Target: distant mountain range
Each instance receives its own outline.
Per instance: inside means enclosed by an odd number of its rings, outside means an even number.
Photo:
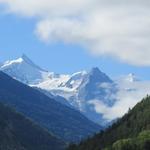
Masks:
[[[0,69],[1,70],[15,79],[39,90],[48,96],[63,104],[76,109],[82,113],[88,118],[96,123],[100,124],[102,126],[106,125],[112,120],[122,116],[128,109],[129,107],[133,107],[142,97],[149,93],[150,87],[150,82],[146,82],[138,80],[135,75],[130,73],[129,75],[120,77],[116,79],[112,79],[102,72],[96,66],[89,71],[81,71],[70,75],[62,74],[57,74],[53,72],[46,71],[46,70],[41,68],[35,64],[24,54],[22,57],[15,60],[6,61],[5,63],[1,64]],[[115,112],[122,105],[126,105],[123,110],[119,114]],[[134,101],[135,95],[136,97],[136,101]],[[129,100],[133,102],[129,104]]]
[[[16,80],[15,80],[6,74],[0,71],[0,102],[4,103],[16,109],[16,110],[32,120],[33,121],[42,127],[47,129],[49,132],[65,141],[66,142],[79,142],[80,140],[92,135],[102,129],[101,128],[101,127],[89,120],[82,114],[78,111],[74,109],[60,103],[55,100],[54,99],[47,96],[38,90],[35,89]]]

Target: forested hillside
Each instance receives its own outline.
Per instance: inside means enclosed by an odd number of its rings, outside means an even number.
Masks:
[[[26,118],[22,115],[19,113],[18,113],[11,108],[0,103],[0,150],[63,150],[65,146],[65,143],[55,137],[47,132],[47,131],[35,124],[30,120]]]
[[[122,118],[120,119],[110,127],[104,131],[98,134],[97,134],[92,138],[87,139],[86,141],[82,141],[78,146],[74,145],[70,146],[69,150],[104,150],[102,149],[109,150],[150,150],[150,96],[148,96],[145,98],[139,103]]]

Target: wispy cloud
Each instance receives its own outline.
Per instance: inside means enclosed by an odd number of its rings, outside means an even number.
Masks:
[[[46,42],[62,41],[68,43],[72,43],[79,44],[86,47],[91,53],[101,56],[103,55],[112,57],[116,58],[121,61],[134,65],[145,66],[150,66],[150,18],[150,2],[147,0],[122,0],[124,1],[116,0],[54,0],[56,1],[50,0],[0,0],[0,3],[4,4],[7,12],[28,17],[35,17],[39,18],[36,27],[36,33],[40,39]]]
[[[117,101],[115,103],[112,107],[110,107],[104,104],[102,101],[98,100],[91,100],[90,103],[91,104],[94,106],[96,112],[99,113],[103,114],[104,119],[111,120],[115,119],[122,116],[126,113],[128,112],[129,108],[132,108],[148,94],[150,94],[150,82],[148,81],[142,81],[126,82],[122,82],[120,81],[116,84],[118,84],[118,91],[114,96],[113,94],[113,98],[115,97]]]

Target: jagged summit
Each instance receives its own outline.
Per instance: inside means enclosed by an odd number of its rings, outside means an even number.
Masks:
[[[112,82],[112,81],[105,73],[101,72],[99,68],[97,67],[93,67],[90,71],[88,76],[90,76],[87,78],[92,78],[90,79],[95,80],[101,82]]]
[[[89,75],[99,75],[103,74],[98,67],[94,67],[92,68],[91,68],[90,72],[89,70]]]
[[[25,59],[29,59],[29,57],[25,54],[23,53],[21,57],[21,58]]]
[[[0,70],[4,71],[6,73],[16,79],[26,84],[36,84],[42,81],[45,76],[47,77],[48,72],[36,65],[29,57],[24,54],[21,57],[13,60],[10,60],[5,62],[0,66]]]
[[[21,57],[13,60],[9,60],[0,65],[1,69],[3,68],[4,69],[9,68],[13,66],[18,66],[19,64],[19,66],[23,65],[27,65],[31,67],[33,67],[42,71],[46,71],[45,70],[41,68],[32,61],[27,55],[23,54]]]
[[[101,72],[99,68],[97,67],[92,67],[91,72]]]
[[[47,71],[43,69],[34,63],[26,54],[22,54],[21,59],[28,64],[42,71]]]
[[[26,54],[22,54],[21,59],[22,57],[22,60],[29,63],[34,64],[31,60]]]

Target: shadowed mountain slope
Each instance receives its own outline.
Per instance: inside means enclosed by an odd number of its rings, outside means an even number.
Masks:
[[[63,142],[50,134],[47,131],[35,124],[30,120],[24,117],[22,114],[18,113],[9,107],[4,105],[1,102],[0,104],[0,150],[63,150],[65,146],[64,142]]]
[[[96,124],[90,121],[80,113],[79,112],[64,105],[50,98],[44,94],[35,89],[34,89],[15,80],[10,77],[4,73],[0,71],[0,101],[8,104],[13,107],[19,112],[23,113],[26,116],[30,118],[41,126],[46,128],[55,135],[62,138],[63,140],[68,141],[75,142],[79,141],[84,138],[100,130],[100,127]]]

